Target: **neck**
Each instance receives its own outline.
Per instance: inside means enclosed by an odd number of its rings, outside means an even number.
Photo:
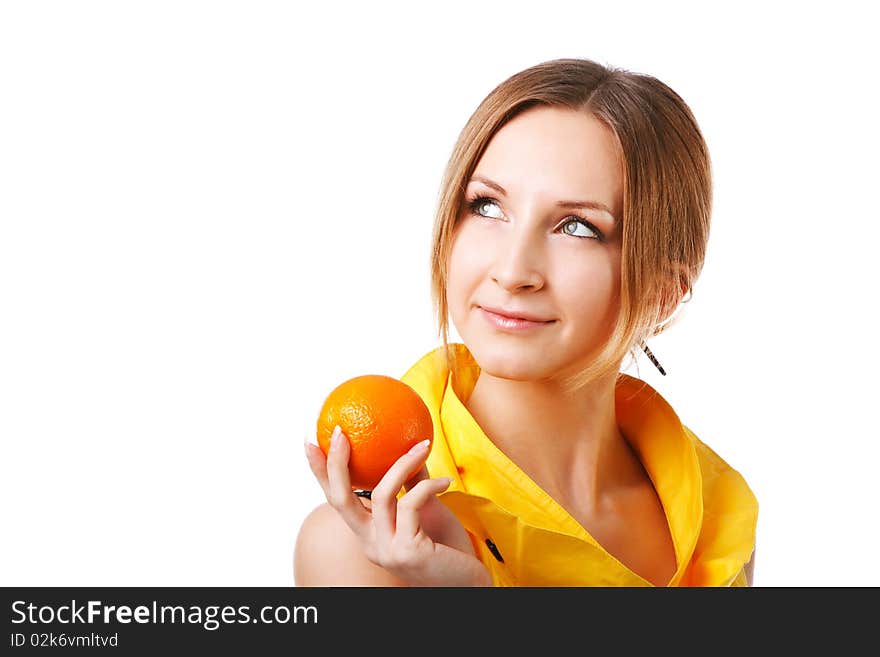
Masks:
[[[492,442],[549,494],[560,502],[577,499],[593,501],[596,505],[616,487],[637,481],[643,477],[641,465],[617,426],[615,408],[615,373],[574,393],[566,393],[556,381],[519,381],[495,377],[482,371],[465,405]]]

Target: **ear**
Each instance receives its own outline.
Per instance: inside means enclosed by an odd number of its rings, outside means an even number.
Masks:
[[[667,281],[663,288],[662,297],[661,323],[667,321],[679,307],[681,303],[685,303],[690,300],[692,291],[683,265],[677,268],[677,272],[667,277]]]

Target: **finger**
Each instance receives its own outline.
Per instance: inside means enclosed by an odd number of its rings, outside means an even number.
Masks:
[[[329,494],[329,484],[326,467],[326,458],[322,450],[315,444],[306,441],[304,444],[305,452],[310,469],[324,492],[326,498]]]
[[[332,436],[326,462],[326,467],[328,483],[327,496],[328,501],[340,514],[345,522],[351,527],[355,534],[363,538],[367,538],[371,516],[354,494],[351,486],[348,465],[350,453],[350,446],[347,438],[340,428],[336,427]]]
[[[410,472],[424,460],[430,445],[430,441],[426,440],[417,444],[393,464],[374,488],[371,495],[372,509],[372,514],[378,536],[389,542],[395,531],[396,521],[397,495]]]
[[[430,476],[426,465],[424,465],[418,470],[419,471],[404,483],[404,487],[407,491],[416,485],[419,481],[430,478]]]
[[[413,537],[419,532],[421,525],[419,511],[431,497],[445,490],[450,484],[453,479],[444,477],[435,479],[426,479],[419,482],[399,500],[397,511],[396,529],[399,536],[407,538]]]

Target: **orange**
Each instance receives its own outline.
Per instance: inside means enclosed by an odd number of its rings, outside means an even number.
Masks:
[[[324,402],[317,421],[317,441],[324,454],[328,453],[333,428],[338,424],[348,439],[350,446],[349,472],[352,486],[357,489],[372,490],[395,461],[418,443],[427,439],[433,442],[433,423],[429,409],[415,390],[399,379],[383,375],[369,374],[354,377],[344,382],[331,391]],[[414,475],[421,467],[422,462],[408,476]]]

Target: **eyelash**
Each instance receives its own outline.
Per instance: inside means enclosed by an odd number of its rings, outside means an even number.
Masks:
[[[562,225],[564,226],[572,220],[576,221],[595,233],[595,237],[587,237],[575,235],[569,235],[580,239],[595,239],[599,241],[604,241],[604,237],[601,231],[596,228],[593,224],[586,219],[578,215],[570,215]],[[493,198],[485,196],[477,196],[467,201],[468,208],[471,213],[484,218],[492,218],[481,214],[476,210],[484,203],[490,202],[494,204],[499,205],[498,201]]]

